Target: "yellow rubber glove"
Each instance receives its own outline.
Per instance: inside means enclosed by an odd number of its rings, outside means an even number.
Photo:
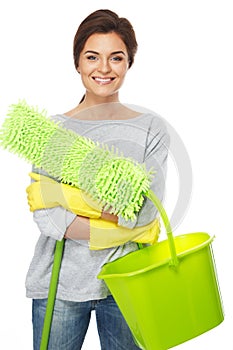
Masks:
[[[135,229],[130,229],[120,226],[115,223],[100,219],[90,219],[90,244],[89,246],[91,250],[97,250],[102,249],[109,248],[121,245],[127,242],[132,241],[139,243],[144,243],[155,244],[158,239],[160,231],[160,224],[159,219],[156,219],[148,225],[134,228]]]
[[[57,182],[46,176],[34,173],[30,173],[31,178],[36,181],[27,187],[28,201],[31,211],[59,206],[61,206],[71,211],[77,215],[89,217],[90,219],[90,250],[97,250],[109,248],[121,245],[127,242],[132,241],[140,243],[146,243],[153,244],[157,242],[160,231],[160,224],[158,219],[156,219],[148,225],[130,229],[120,226],[116,223],[111,222],[100,218],[101,214],[101,208],[89,197],[80,190],[74,187]]]
[[[35,173],[29,173],[30,177],[36,182],[32,182],[27,188],[26,191],[28,195],[28,203],[31,211],[34,211],[38,209],[48,208],[52,208],[57,206],[61,206],[77,215],[84,216],[91,218],[99,218],[101,215],[102,209],[98,203],[94,202],[89,196],[79,189],[65,184],[60,183],[46,176]]]

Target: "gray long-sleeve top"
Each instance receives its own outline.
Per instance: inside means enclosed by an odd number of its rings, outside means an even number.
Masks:
[[[71,118],[64,115],[57,115],[52,118],[62,123],[67,129],[71,129],[81,135],[96,141],[117,147],[126,157],[130,157],[141,163],[145,163],[148,170],[152,168],[156,171],[152,182],[151,188],[162,201],[164,191],[166,167],[166,161],[168,152],[169,138],[164,120],[154,113],[147,112],[126,120],[83,120]],[[97,276],[104,264],[127,254],[137,249],[137,244],[132,242],[127,243],[121,246],[97,251],[90,251],[87,241],[76,241],[67,239],[65,244],[64,253],[60,273],[57,295],[58,299],[74,301],[85,301],[105,298],[110,293],[103,280],[98,280]],[[62,239],[67,228],[75,218],[74,214],[61,207],[56,207],[49,209],[38,210],[34,212],[34,220],[38,226],[41,233],[35,248],[35,252],[26,277],[26,291],[27,297],[36,299],[47,298],[56,241]],[[146,198],[136,220],[126,222],[119,217],[119,225],[131,228],[148,224],[156,217],[157,211],[151,201]]]

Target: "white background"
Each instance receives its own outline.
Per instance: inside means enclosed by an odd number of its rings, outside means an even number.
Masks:
[[[233,27],[231,1],[201,0],[190,1],[184,0],[138,1],[100,1],[48,0],[34,1],[30,0],[8,0],[0,4],[0,116],[1,124],[5,117],[9,105],[24,97],[28,103],[47,109],[49,114],[67,111],[76,105],[83,93],[83,88],[73,65],[72,52],[73,37],[80,22],[91,12],[100,8],[108,8],[129,19],[135,28],[139,45],[135,64],[129,72],[120,96],[122,101],[146,107],[162,115],[176,130],[184,142],[192,162],[193,176],[192,198],[184,219],[175,230],[175,234],[204,231],[216,236],[213,246],[225,312],[225,321],[219,326],[207,333],[176,348],[178,350],[233,349],[232,329],[233,325],[232,284],[233,256],[232,203],[232,131],[233,63],[232,39]],[[31,311],[31,301],[26,299],[24,285],[25,277],[39,233],[28,210],[25,189],[29,182],[28,174],[30,165],[6,151],[0,150],[1,164],[0,179],[1,211],[1,247],[0,260],[1,282],[0,315],[1,319],[0,338],[0,348],[6,350],[17,349],[32,350]],[[165,206],[171,214],[177,193],[177,173],[173,162],[169,160],[168,175]],[[100,349],[93,317],[85,342],[84,350]]]

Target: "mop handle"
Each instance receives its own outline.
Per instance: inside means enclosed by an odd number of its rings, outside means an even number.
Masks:
[[[46,309],[42,334],[41,342],[40,346],[40,350],[47,350],[48,346],[49,339],[51,326],[52,322],[53,313],[56,296],[59,275],[62,259],[64,248],[65,240],[64,237],[62,241],[56,241],[56,245],[54,255],[54,260],[50,282],[50,284],[48,298]]]
[[[162,204],[158,198],[152,190],[149,190],[146,195],[154,204],[155,206],[158,210],[160,214],[164,224],[166,231],[168,239],[171,256],[170,266],[177,266],[179,263],[176,251],[171,225],[166,212]]]

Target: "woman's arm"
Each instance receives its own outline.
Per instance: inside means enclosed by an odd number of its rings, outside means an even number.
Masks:
[[[90,240],[90,220],[88,217],[76,216],[72,223],[68,226],[65,233],[64,238],[68,239],[77,240]],[[117,223],[118,219],[119,218],[115,215],[107,212],[102,212],[101,217],[101,219]]]
[[[90,219],[86,217],[76,216],[72,223],[67,227],[64,237],[65,239],[80,240],[89,240],[90,238]]]
[[[102,217],[98,219],[89,218],[75,215],[60,206],[58,207],[34,211],[34,219],[43,235],[51,237],[57,240],[62,240],[63,238],[80,241],[81,240],[89,241],[89,248],[93,250],[104,249],[118,246],[130,241],[154,244],[157,240],[159,232],[159,223],[157,219],[149,225],[139,227],[132,229],[125,228],[118,225],[116,216],[107,212],[102,213]]]

